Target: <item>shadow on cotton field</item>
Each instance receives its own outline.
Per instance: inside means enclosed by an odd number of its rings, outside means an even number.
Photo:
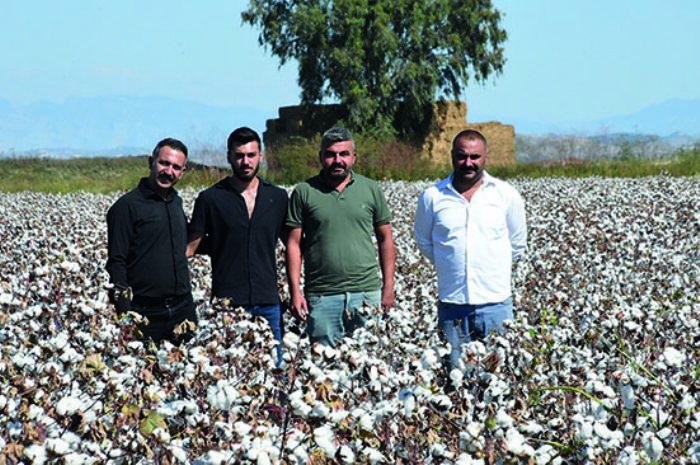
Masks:
[[[464,371],[444,372],[440,361],[447,351],[436,330],[436,286],[434,269],[419,256],[412,237],[412,221],[418,194],[430,183],[382,182],[394,215],[393,228],[397,248],[396,307],[385,315],[365,309],[377,318],[336,349],[311,346],[288,314],[283,367],[274,369],[272,337],[265,324],[222,302],[209,303],[209,259],[200,257],[191,260],[194,290],[201,317],[196,339],[178,347],[163,342],[159,347],[139,341],[131,315],[119,319],[106,301],[106,212],[118,195],[0,193],[0,343],[0,463],[193,463],[197,464],[454,463],[464,464],[693,463],[700,461],[699,361],[700,357],[700,181],[659,176],[639,179],[513,179],[526,201],[529,224],[529,251],[514,273],[515,318],[505,333],[464,347]],[[197,192],[183,190],[186,212],[190,212]],[[280,288],[286,297],[281,249],[279,250]]]

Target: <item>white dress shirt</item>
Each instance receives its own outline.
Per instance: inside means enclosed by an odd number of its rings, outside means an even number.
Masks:
[[[438,280],[438,298],[444,302],[476,305],[501,302],[511,296],[511,265],[525,252],[527,236],[524,202],[518,192],[507,183],[491,176],[484,171],[482,184],[468,202],[452,185],[453,175],[424,191],[420,196],[415,217],[414,232],[419,250],[436,268]]]

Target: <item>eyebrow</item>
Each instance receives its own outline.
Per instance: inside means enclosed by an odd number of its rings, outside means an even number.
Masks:
[[[469,153],[461,152],[457,151],[459,152],[455,152],[455,155],[461,157],[473,159],[477,159],[483,157],[483,155],[478,153]]]

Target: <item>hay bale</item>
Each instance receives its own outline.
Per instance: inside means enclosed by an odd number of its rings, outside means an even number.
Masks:
[[[479,131],[485,136],[488,143],[489,156],[488,157],[487,166],[508,166],[515,163],[515,131],[513,125],[505,125],[499,122],[487,122],[485,123],[478,123],[468,124],[462,129],[474,129]]]
[[[489,147],[489,166],[505,166],[515,163],[515,131],[513,125],[505,125],[498,122],[475,123],[467,124],[467,103],[458,101],[446,101],[435,104],[435,118],[432,132],[425,140],[422,151],[422,158],[427,161],[434,167],[450,168],[452,139],[462,130],[472,128],[479,130],[486,136]],[[315,134],[323,132],[346,116],[348,111],[336,103],[331,105],[312,105],[313,119],[306,121],[304,112],[300,106],[279,107],[279,118],[267,121],[263,138],[266,149],[289,142],[294,135],[308,138]]]
[[[467,105],[463,102],[448,101],[436,106],[434,129],[427,139],[423,146],[423,157],[435,167],[442,167],[447,168],[451,167],[451,155],[452,142],[455,136],[464,129],[475,129],[483,133],[487,139],[489,150],[489,159],[488,164],[492,166],[507,166],[515,163],[515,131],[513,125],[505,125],[499,122],[473,123],[467,123]]]

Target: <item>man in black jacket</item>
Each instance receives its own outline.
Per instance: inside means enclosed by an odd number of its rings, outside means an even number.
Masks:
[[[130,309],[146,317],[149,323],[138,325],[145,337],[150,338],[156,343],[164,339],[178,342],[191,338],[191,333],[175,335],[175,329],[186,321],[196,324],[197,316],[191,293],[191,286],[186,252],[187,246],[187,220],[183,210],[182,200],[173,187],[182,177],[186,171],[187,147],[179,140],[168,138],[159,142],[148,159],[150,174],[148,178],[143,178],[135,189],[119,198],[107,213],[108,235],[108,258],[107,267],[113,287],[109,297],[120,313]]]

